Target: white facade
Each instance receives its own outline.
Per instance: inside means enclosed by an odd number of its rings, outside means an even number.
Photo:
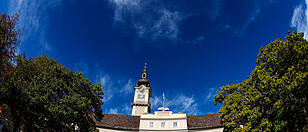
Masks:
[[[223,127],[219,128],[206,129],[202,130],[202,129],[193,130],[189,130],[189,132],[223,132]]]
[[[187,131],[187,119],[186,114],[182,113],[174,113],[171,111],[167,111],[170,109],[166,108],[160,108],[159,111],[155,111],[154,113],[142,114],[140,117],[140,121],[139,130],[142,131],[160,130],[165,131]]]
[[[96,129],[100,132],[127,132],[131,130],[121,130],[106,128],[98,128]]]

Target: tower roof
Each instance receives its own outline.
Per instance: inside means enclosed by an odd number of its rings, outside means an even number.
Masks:
[[[148,75],[147,70],[147,62],[145,62],[144,69],[143,69],[141,78],[138,80],[138,82],[137,86],[143,85],[148,86],[150,85],[150,83],[148,79],[147,78]]]

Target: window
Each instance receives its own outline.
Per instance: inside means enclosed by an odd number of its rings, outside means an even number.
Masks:
[[[177,122],[173,122],[173,127],[177,127]]]
[[[162,122],[161,125],[162,128],[166,127],[165,126],[165,122]]]
[[[153,127],[153,122],[150,122],[149,125],[149,127]]]

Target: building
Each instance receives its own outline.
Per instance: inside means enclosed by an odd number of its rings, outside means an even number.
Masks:
[[[136,86],[134,86],[135,93],[134,96],[134,100],[131,105],[132,105],[132,115],[108,114],[106,113],[101,121],[95,121],[97,128],[100,132],[129,131],[151,132],[152,131],[183,131],[190,132],[194,131],[215,132],[219,132],[223,131],[223,126],[220,122],[219,114],[208,114],[204,115],[188,116],[184,113],[174,113],[164,106],[159,108],[156,112],[151,113],[151,107],[150,100],[152,93],[150,85],[150,81],[147,79],[148,75],[147,70],[147,64],[146,62],[143,71],[141,77],[138,81]]]

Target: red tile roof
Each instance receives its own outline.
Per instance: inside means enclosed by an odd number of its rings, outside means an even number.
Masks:
[[[187,117],[187,124],[188,129],[205,129],[214,128],[223,127],[223,124],[220,123],[220,119],[218,114],[207,114],[205,115],[188,116]]]
[[[125,115],[115,114],[109,114],[105,113],[104,116],[101,121],[97,122],[99,121],[94,120],[94,123],[95,121],[97,127],[108,128],[115,129],[132,130],[138,130],[139,128],[140,116]]]
[[[114,129],[131,130],[137,131],[139,130],[140,116],[125,115],[115,114],[109,114],[105,113],[104,116],[101,121],[97,122],[99,121],[94,120],[94,123],[95,121],[97,127]],[[196,129],[207,129],[214,128],[223,127],[223,124],[220,123],[220,119],[218,114],[208,114],[204,115],[188,116],[187,117],[187,126],[189,130]]]

